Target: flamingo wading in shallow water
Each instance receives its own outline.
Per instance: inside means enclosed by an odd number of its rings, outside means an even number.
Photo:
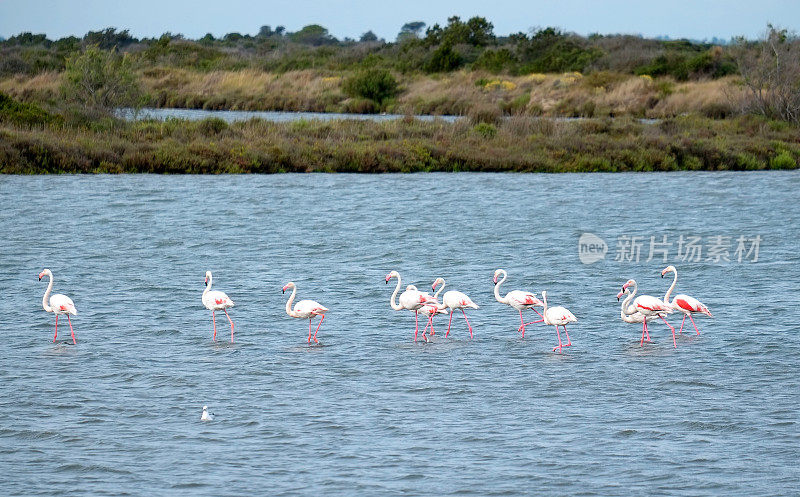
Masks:
[[[230,323],[231,329],[231,343],[234,343],[234,325],[230,317],[227,312],[227,308],[233,307],[234,303],[224,292],[218,291],[211,291],[212,281],[212,275],[211,271],[206,271],[205,278],[206,287],[202,296],[202,303],[207,309],[212,310],[212,320],[214,332],[213,335],[213,340],[216,341],[217,329],[216,331],[215,314],[215,310],[223,310]]]
[[[555,325],[559,344],[552,350],[561,352],[562,344],[558,327],[559,326],[563,327],[568,340],[567,344],[563,346],[572,346],[571,341],[566,328],[566,324],[572,322],[577,322],[577,318],[567,309],[561,306],[552,307],[548,307],[546,293],[546,291],[542,291],[544,311],[543,309],[543,319],[545,324],[550,325]]]
[[[282,293],[291,288],[292,292],[286,303],[286,313],[291,317],[305,319],[309,319],[309,325],[308,344],[312,339],[312,320],[318,316],[322,316],[313,335],[313,339],[315,343],[319,343],[316,337],[320,327],[325,317],[324,313],[330,310],[317,302],[312,300],[302,300],[296,303],[292,310],[292,304],[296,295],[296,287],[295,283],[290,281],[282,288]]]
[[[514,290],[509,292],[502,298],[499,293],[499,287],[507,279],[507,274],[505,270],[501,269],[497,269],[494,274],[493,278],[494,286],[494,294],[497,301],[518,310],[520,315],[521,324],[517,331],[521,331],[524,339],[525,329],[525,325],[538,323],[544,321],[543,316],[533,306],[543,306],[543,304],[533,293],[524,291]],[[522,314],[523,309],[533,309],[542,319],[533,322],[525,323]],[[498,281],[498,275],[502,275],[502,279]]]
[[[468,308],[478,309],[478,306],[466,295],[460,292],[451,290],[445,293],[442,300],[443,306],[450,309],[450,316],[448,324],[448,328],[445,337],[448,337],[451,327],[453,313],[458,309],[460,309],[468,327],[470,334],[470,338],[473,338],[473,331],[465,313],[464,308],[470,307]],[[442,278],[437,278],[434,282],[432,288],[435,290],[438,283],[442,285],[437,292],[436,295],[445,288],[445,280]]]
[[[648,295],[641,295],[636,297],[631,306],[625,308],[625,313],[631,315],[639,312],[643,317],[643,329],[642,336],[644,340],[645,333],[649,338],[649,333],[647,329],[647,318],[653,318],[658,317],[662,319],[667,326],[671,329],[672,333],[674,347],[677,347],[675,339],[675,333],[674,328],[665,320],[664,315],[671,313],[671,307],[655,297]],[[622,287],[622,293],[631,286],[634,287],[633,291],[626,300],[626,302],[635,296],[638,290],[638,286],[635,280],[629,279]],[[642,339],[640,346],[644,343]]]
[[[435,299],[427,293],[421,292],[413,285],[409,285],[396,302],[396,298],[401,286],[401,277],[397,271],[391,271],[385,278],[387,285],[392,278],[397,278],[397,285],[390,299],[391,308],[397,311],[404,310],[415,311],[415,330],[414,341],[417,341],[418,331],[418,314],[420,309],[424,306],[429,303],[433,304]],[[423,329],[423,337],[426,341],[429,341]]]
[[[622,301],[620,314],[621,318],[624,322],[634,324],[641,324],[644,322],[645,316],[633,307],[628,305],[633,296],[629,288],[626,288],[625,290],[618,293],[617,298],[618,302],[623,295],[629,296]],[[650,339],[649,332],[643,329],[642,338],[639,345],[642,346],[645,339],[645,332],[646,334],[646,339],[649,343]],[[666,313],[658,315],[662,318]]]
[[[45,276],[49,276],[49,283],[43,298],[42,304],[45,311],[54,313],[56,317],[55,328],[54,343],[57,338],[58,316],[62,314],[68,315],[67,316],[73,343],[77,344],[71,322],[70,315],[77,315],[77,310],[72,300],[64,294],[58,294],[50,295],[53,287],[53,276],[50,269],[44,269],[38,276],[39,282]]]
[[[421,313],[428,316],[428,321],[425,328],[423,330],[423,336],[428,327],[430,327],[430,334],[431,336],[435,335],[435,331],[433,327],[433,317],[438,314],[448,314],[448,312],[443,304],[439,302],[439,295],[444,287],[440,287],[439,290],[434,293],[433,297],[434,301],[428,303],[418,310]],[[436,290],[436,283],[435,281],[431,289]],[[412,285],[406,288],[410,288],[417,289]]]
[[[689,317],[698,335],[699,331],[691,316],[694,314],[704,314],[710,317],[713,317],[707,306],[706,306],[696,299],[690,296],[682,294],[676,295],[671,303],[669,298],[677,283],[677,271],[675,267],[671,265],[664,269],[661,273],[662,278],[669,272],[674,272],[673,282],[663,297],[663,302],[668,305],[674,310],[678,311],[684,314],[679,333],[681,333],[687,316]]]

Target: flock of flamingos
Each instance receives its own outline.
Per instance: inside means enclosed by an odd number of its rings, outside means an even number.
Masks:
[[[681,334],[687,315],[699,336],[699,331],[692,316],[698,314],[712,315],[707,306],[691,296],[678,294],[670,301],[670,297],[677,283],[677,269],[673,266],[667,266],[661,273],[662,279],[668,272],[673,272],[673,282],[662,299],[648,295],[636,296],[638,285],[632,278],[622,285],[622,289],[617,295],[617,299],[627,295],[622,303],[620,315],[624,323],[642,323],[641,347],[645,340],[650,341],[647,321],[659,318],[671,329],[674,347],[676,347],[675,330],[664,317],[674,311],[684,314],[679,333]],[[452,290],[445,292],[440,302],[439,296],[445,286],[445,279],[437,278],[432,285],[433,295],[420,291],[413,285],[408,285],[398,297],[402,285],[400,274],[392,270],[385,278],[387,285],[393,277],[398,281],[390,299],[391,309],[413,311],[415,315],[415,342],[419,333],[419,314],[427,315],[427,323],[421,332],[425,342],[429,340],[427,330],[434,336],[433,319],[436,314],[450,314],[445,338],[449,336],[453,314],[457,311],[461,311],[472,339],[473,331],[465,312],[467,308],[478,309],[477,305],[464,293]],[[499,289],[508,276],[505,270],[497,269],[493,276],[495,300],[519,311],[521,323],[517,331],[524,337],[526,325],[542,323],[556,327],[558,345],[552,349],[561,352],[563,347],[572,346],[566,327],[567,323],[577,322],[577,318],[563,306],[548,307],[547,292],[543,291],[541,301],[533,292],[514,290],[501,297]],[[286,312],[290,317],[309,320],[308,343],[318,343],[317,334],[328,309],[314,300],[302,300],[293,305],[297,290],[295,282],[289,282],[283,288],[284,294],[288,288],[293,291],[286,303]],[[59,314],[67,316],[73,343],[77,343],[69,315],[77,315],[77,310],[72,300],[64,294],[51,294],[53,286],[53,276],[50,269],[44,269],[38,276],[40,281],[45,276],[49,277],[49,283],[43,298],[43,307],[45,311],[54,313],[56,317],[54,343],[57,339]],[[234,339],[234,325],[226,310],[235,304],[224,292],[212,290],[212,273],[207,271],[205,277],[205,289],[202,295],[203,306],[212,311],[213,341],[217,338],[215,312],[220,310],[224,312],[231,325],[231,343]],[[526,323],[521,311],[532,309],[541,319]],[[559,327],[563,327],[567,340],[566,344],[562,343]],[[312,336],[312,320],[318,317],[319,322]],[[542,314],[535,307],[543,307]]]

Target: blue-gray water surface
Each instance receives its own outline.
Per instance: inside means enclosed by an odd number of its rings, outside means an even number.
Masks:
[[[200,176],[68,176],[0,177],[2,344],[0,359],[0,487],[5,495],[355,495],[797,495],[800,491],[800,339],[797,306],[800,223],[798,172],[580,175],[487,174]],[[677,291],[695,296],[708,305],[715,317],[698,316],[699,337],[689,323],[673,349],[670,331],[661,322],[649,325],[652,342],[640,347],[641,326],[621,323],[616,293],[628,277],[637,279],[641,292],[662,296],[672,278],[660,278],[664,251],[679,271]],[[414,314],[391,310],[385,275],[393,269],[424,290],[440,275],[481,307],[467,312],[476,335],[471,341],[461,314],[454,316],[451,337],[444,339],[448,317],[437,316],[432,343],[413,342]],[[494,300],[491,277],[497,267],[510,274],[502,289],[547,290],[549,304],[567,306],[579,319],[568,328],[574,345],[557,354],[554,327],[530,324],[524,340],[517,333],[519,314]],[[298,298],[312,298],[331,308],[318,335],[322,346],[307,346],[307,321],[286,316],[281,288],[290,279],[298,284]],[[72,319],[78,342],[72,346],[66,321],[59,319],[59,342],[52,343],[54,317],[40,307],[46,284],[36,276],[46,266],[55,274],[54,291],[70,295],[79,311]],[[225,314],[218,314],[219,340],[212,343],[211,313],[200,304],[205,270],[213,271],[215,287],[234,299],[235,344],[230,344]],[[582,265],[577,240],[588,231],[607,243],[606,259]],[[627,237],[642,243],[639,260],[625,250]],[[700,236],[701,255],[687,254],[686,240]],[[669,243],[649,261],[651,240]],[[203,404],[216,415],[212,423],[199,421]]]

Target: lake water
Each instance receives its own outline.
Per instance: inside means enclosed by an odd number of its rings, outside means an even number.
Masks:
[[[2,332],[0,400],[0,462],[3,494],[137,495],[520,495],[797,495],[800,491],[800,331],[796,301],[800,284],[798,172],[580,175],[490,174],[199,176],[72,176],[0,177]],[[615,295],[627,278],[636,278],[642,292],[662,296],[670,281],[659,278],[662,254],[649,261],[650,236],[673,243],[667,257],[679,268],[678,290],[703,300],[715,315],[696,319],[702,335],[684,332],[673,349],[670,331],[658,322],[649,327],[653,342],[639,347],[640,326],[621,323]],[[413,343],[413,313],[391,311],[385,276],[392,268],[423,290],[439,275],[477,302],[481,309],[468,311],[476,337],[471,341],[460,314],[453,319],[454,332],[445,340],[446,317],[438,316],[432,343]],[[492,272],[502,266],[510,275],[503,289],[547,290],[550,303],[567,306],[580,320],[569,328],[573,346],[558,355],[553,327],[532,324],[523,340],[517,335],[518,313],[493,299]],[[40,308],[46,284],[35,277],[46,266],[55,272],[55,291],[71,295],[80,313],[72,319],[79,344],[71,346],[67,324],[60,326],[58,344],[51,343],[54,317]],[[331,309],[318,335],[323,346],[306,346],[307,322],[286,316],[281,286],[295,280],[299,298],[314,298]],[[215,287],[237,302],[230,314],[236,324],[236,342],[231,346],[225,315],[218,315],[219,342],[212,342],[210,313],[200,304],[205,270],[213,270]],[[589,266],[579,262],[578,239],[585,232],[596,234],[609,246],[606,258]],[[676,261],[679,237],[701,236],[702,260]],[[706,260],[710,239],[729,236],[729,262]],[[627,236],[643,237],[640,261],[617,261]],[[737,260],[735,239],[761,236],[759,250]],[[204,403],[217,417],[210,423],[199,422]]]
[[[324,121],[341,120],[389,121],[406,118],[404,114],[362,114],[340,113],[302,112],[268,111],[214,110],[170,108],[142,108],[137,114],[131,109],[119,109],[117,114],[126,119],[131,120],[135,118],[140,120],[149,119],[163,120],[168,119],[184,119],[193,121],[211,118],[217,118],[222,119],[229,123],[254,119],[261,119],[274,122],[289,122],[301,120],[320,120]],[[454,122],[462,117],[450,115],[435,116],[431,115],[414,115],[415,119],[426,121],[442,120],[446,122]]]

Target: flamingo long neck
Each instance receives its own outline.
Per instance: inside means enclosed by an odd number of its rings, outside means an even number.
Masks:
[[[669,304],[669,298],[676,285],[677,281],[677,269],[673,270],[674,275],[672,284],[671,285],[665,294],[663,299],[664,303]]]
[[[53,278],[52,273],[49,276],[49,283],[45,293],[43,297],[43,306],[44,310],[48,312],[52,312],[52,309],[49,304],[49,299],[53,286]]]
[[[436,298],[438,300],[439,295],[443,290],[446,284],[443,278],[442,279],[442,283],[438,290],[434,293],[434,298]]]
[[[288,315],[292,317],[296,317],[296,313],[293,311],[292,306],[294,300],[296,295],[296,286],[293,285],[292,293],[286,303],[286,311]]]
[[[211,275],[209,275],[205,290],[204,289],[203,296],[205,296],[210,290],[212,285],[212,281],[213,279]]]
[[[395,289],[391,296],[390,300],[390,304],[393,309],[398,311],[404,309],[400,304],[396,302],[396,297],[401,287],[401,278],[399,274],[397,276],[397,284]]]
[[[501,297],[499,292],[499,288],[501,284],[505,281],[507,277],[507,273],[504,271],[502,271],[503,278],[495,285],[494,292],[495,297],[497,301],[504,304],[508,304],[509,300],[507,294],[505,297]]]
[[[637,310],[633,307],[629,307],[629,302],[634,298],[635,290],[634,293],[626,292],[628,296],[624,299],[621,305],[621,317],[624,321],[627,316],[634,314]]]
[[[638,311],[631,303],[631,307],[627,307],[628,302],[630,302],[634,297],[638,290],[638,284],[634,280],[633,290],[623,302],[623,307],[625,310],[625,314],[630,315],[634,314]]]

